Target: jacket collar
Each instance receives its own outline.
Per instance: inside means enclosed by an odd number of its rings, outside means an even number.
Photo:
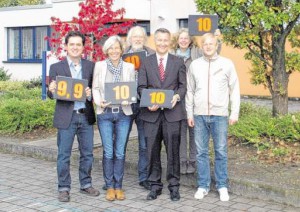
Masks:
[[[215,55],[214,55],[210,58],[205,57],[205,55],[203,55],[204,60],[207,61],[214,61],[218,59],[219,57],[219,56],[216,52]]]

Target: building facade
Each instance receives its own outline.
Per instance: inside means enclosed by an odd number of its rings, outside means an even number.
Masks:
[[[0,66],[12,73],[12,80],[27,80],[41,76],[42,72],[42,51],[50,50],[48,43],[43,39],[46,35],[50,35],[51,16],[59,18],[63,21],[69,21],[78,14],[80,0],[47,0],[45,5],[24,6],[5,8],[0,8]],[[164,27],[175,33],[180,27],[187,27],[188,15],[198,15],[196,6],[193,0],[115,0],[113,9],[125,8],[126,12],[124,18],[129,19],[135,19],[143,23],[149,33],[148,45],[153,48],[153,34],[156,29],[160,27]],[[242,95],[251,95],[268,96],[270,92],[261,86],[255,86],[250,83],[250,76],[249,71],[250,63],[243,58],[244,52],[225,45],[223,44],[221,54],[233,60],[237,69],[240,81]],[[299,86],[297,82],[297,77],[299,80],[300,74],[295,72],[290,78],[289,89],[289,97],[300,97]]]

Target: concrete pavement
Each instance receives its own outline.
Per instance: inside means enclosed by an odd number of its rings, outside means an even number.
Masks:
[[[0,211],[105,211],[109,212],[128,211],[250,211],[300,211],[300,164],[295,164],[283,166],[279,165],[273,166],[261,165],[257,163],[249,163],[249,160],[243,160],[244,155],[233,154],[229,146],[229,189],[231,196],[231,201],[224,203],[219,201],[217,193],[213,190],[203,201],[198,201],[193,198],[196,182],[195,175],[181,175],[181,200],[177,202],[171,202],[166,188],[158,199],[150,202],[145,199],[148,192],[138,186],[137,168],[138,146],[136,139],[136,130],[134,125],[128,144],[126,158],[126,165],[124,181],[124,187],[128,199],[122,202],[118,201],[112,203],[105,201],[105,192],[101,191],[100,197],[94,198],[85,196],[78,192],[78,155],[77,142],[74,142],[72,158],[72,172],[73,186],[70,203],[62,204],[57,201],[56,180],[56,159],[57,155],[56,136],[33,140],[17,139],[6,137],[0,137]],[[95,161],[93,173],[94,184],[95,188],[101,188],[104,183],[101,170],[102,150],[99,133],[95,129]],[[165,179],[166,158],[164,152],[162,156],[163,170],[163,179]],[[292,107],[294,112],[300,110],[300,101],[294,101]],[[268,101],[260,101],[259,105],[267,106]]]
[[[140,187],[137,183],[136,176],[128,173],[124,175],[124,187],[126,194],[126,200],[120,201],[109,202],[105,200],[105,191],[100,190],[101,194],[97,197],[90,197],[83,194],[79,193],[78,168],[75,165],[71,166],[72,185],[71,196],[71,201],[68,203],[60,203],[57,199],[57,192],[56,163],[53,161],[48,161],[17,155],[0,153],[0,212],[33,212],[37,211],[58,212],[81,212],[86,211],[93,212],[97,211],[112,212],[127,212],[160,211],[164,212],[179,211],[189,212],[192,211],[233,211],[231,212],[246,211],[261,212],[265,211],[270,212],[287,211],[294,212],[299,211],[299,208],[289,207],[285,205],[256,199],[247,198],[232,194],[229,202],[221,202],[216,192],[212,191],[202,201],[192,198],[195,190],[188,186],[181,186],[181,200],[177,202],[172,202],[169,198],[169,194],[165,186],[162,194],[157,200],[151,201],[146,200],[147,191]],[[93,177],[93,184],[95,188],[100,188],[104,183],[100,166],[95,165],[92,175]]]

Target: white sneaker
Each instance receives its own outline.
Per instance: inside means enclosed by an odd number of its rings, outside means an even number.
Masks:
[[[203,199],[205,195],[206,196],[208,194],[208,190],[203,188],[198,188],[197,191],[194,196],[195,199]]]
[[[220,200],[223,201],[229,201],[229,197],[228,190],[226,187],[223,187],[219,189],[218,190],[220,196]]]

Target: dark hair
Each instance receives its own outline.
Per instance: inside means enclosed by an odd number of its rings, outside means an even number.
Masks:
[[[85,43],[85,36],[79,31],[72,31],[68,32],[68,33],[65,38],[65,44],[68,44],[69,38],[72,37],[81,37],[82,39],[82,43],[84,47]]]
[[[154,34],[155,35],[160,32],[161,33],[166,33],[170,35],[171,37],[171,34],[169,30],[165,28],[160,28],[156,30]]]

